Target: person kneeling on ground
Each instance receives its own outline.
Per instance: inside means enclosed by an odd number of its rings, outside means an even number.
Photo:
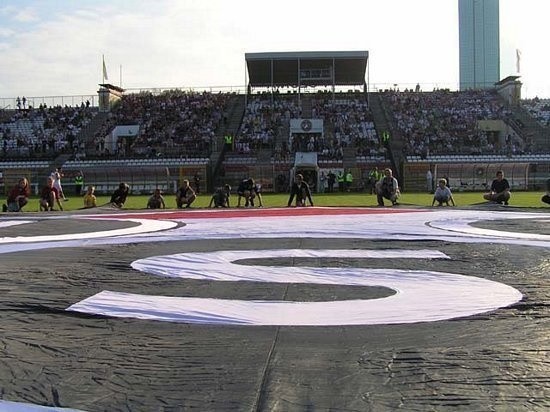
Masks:
[[[444,202],[449,207],[449,200],[453,206],[456,206],[452,193],[450,189],[447,185],[447,180],[443,178],[438,180],[438,187],[436,188],[432,202],[433,207],[436,201],[438,202],[438,206],[442,206]]]
[[[546,182],[546,194],[542,196],[541,201],[545,203],[550,204],[550,180],[549,178]]]
[[[291,187],[291,191],[289,199],[287,204],[287,208],[291,206],[295,196],[296,196],[296,207],[303,207],[307,206],[306,201],[307,199],[312,206],[314,206],[309,185],[303,180],[303,174],[296,174],[293,183]]]
[[[40,211],[53,211],[54,204],[57,203],[59,207],[59,210],[63,210],[60,200],[58,189],[54,185],[54,180],[52,177],[48,177],[46,186],[42,189],[40,199],[39,198]]]
[[[378,206],[384,206],[384,198],[390,200],[392,203],[392,205],[398,205],[397,200],[400,196],[400,192],[398,183],[397,179],[393,177],[393,173],[391,169],[387,168],[384,171],[384,176],[378,181],[376,189],[377,195],[377,200]]]
[[[113,207],[121,208],[123,207],[129,193],[129,185],[123,182],[121,182],[118,187],[114,192],[111,197],[110,202]]]
[[[9,193],[7,197],[7,205],[3,205],[3,212],[21,212],[23,207],[28,203],[28,199],[30,195],[30,189],[28,181],[26,178],[21,178],[18,182],[12,189]]]
[[[83,198],[84,209],[97,207],[97,200],[95,194],[95,187],[90,185],[89,187],[88,185],[87,191]]]
[[[157,187],[154,191],[154,192],[150,198],[148,200],[147,205],[147,209],[161,209],[159,208],[165,209],[165,202],[164,198],[161,193],[161,190]]]
[[[496,179],[494,179],[491,185],[490,192],[484,194],[483,196],[485,200],[490,201],[501,204],[508,205],[509,200],[511,196],[509,182],[504,177],[503,171],[500,170],[496,172]]]
[[[189,208],[194,201],[195,201],[196,197],[195,191],[191,187],[188,179],[182,181],[182,186],[178,190],[176,194],[176,204],[178,208],[183,208],[185,205],[185,208]]]
[[[231,186],[227,184],[222,187],[218,187],[212,196],[209,207],[222,207],[226,208],[230,207],[229,199],[230,199]]]
[[[249,178],[241,181],[237,189],[238,198],[237,203],[237,207],[241,207],[241,198],[245,198],[245,207],[254,207],[254,199],[256,195],[254,178]]]

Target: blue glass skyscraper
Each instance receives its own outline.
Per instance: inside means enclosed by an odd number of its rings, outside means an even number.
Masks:
[[[459,52],[460,90],[490,88],[500,80],[500,47],[499,24],[499,0],[459,0]]]

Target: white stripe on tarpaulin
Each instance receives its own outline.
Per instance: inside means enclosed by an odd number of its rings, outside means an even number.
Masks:
[[[478,221],[521,219],[541,220],[550,219],[550,215],[541,213],[465,210],[445,208],[423,213],[413,212],[403,213],[314,216],[296,216],[262,217],[260,213],[253,213],[252,216],[226,219],[197,219],[187,220],[183,217],[170,221],[161,217],[154,219],[139,219],[140,224],[133,228],[107,231],[44,237],[26,236],[5,238],[0,237],[0,254],[21,251],[60,247],[72,247],[117,244],[207,239],[256,238],[347,238],[397,240],[434,240],[463,243],[491,243],[514,244],[550,248],[550,236],[536,233],[527,234],[473,228],[471,224]],[[136,221],[122,215],[117,218],[109,216],[109,220]],[[74,216],[69,218],[79,219],[92,217],[102,219],[101,214],[92,216]],[[184,227],[174,222],[185,222]]]
[[[64,408],[58,407],[50,407],[28,404],[23,403],[0,400],[0,412],[86,412],[81,410]]]
[[[7,221],[0,221],[0,228],[4,228],[12,226],[25,224],[32,223],[33,223],[33,221],[27,220],[11,220]]]
[[[137,225],[127,228],[109,230],[92,232],[46,235],[35,235],[11,237],[0,237],[0,244],[41,242],[75,240],[87,240],[97,238],[114,237],[126,235],[134,235],[157,231],[165,230],[176,227],[177,223],[171,221],[143,219],[124,219],[124,221],[129,221],[137,223]],[[52,219],[52,226],[57,223]]]

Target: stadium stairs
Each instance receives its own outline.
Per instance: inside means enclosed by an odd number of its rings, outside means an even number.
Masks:
[[[231,99],[226,110],[226,122],[223,127],[219,128],[216,134],[216,143],[215,147],[212,151],[210,158],[210,162],[213,166],[211,170],[211,178],[208,180],[210,185],[208,188],[209,191],[213,191],[215,187],[220,186],[222,183],[220,177],[220,172],[227,152],[224,138],[227,134],[231,134],[233,137],[233,145],[238,138],[238,134],[244,114],[245,108],[245,96],[236,94]]]
[[[289,122],[283,122],[282,126],[278,131],[278,132],[274,137],[274,141],[273,143],[274,147],[278,147],[276,146],[283,147],[283,142],[288,142],[288,137],[290,134],[290,126]]]
[[[369,96],[369,104],[373,115],[376,132],[380,139],[384,131],[388,131],[390,134],[389,146],[386,147],[391,164],[394,175],[400,183],[402,182],[401,175],[401,165],[404,160],[403,157],[403,150],[404,144],[402,135],[398,132],[397,128],[393,127],[392,123],[389,118],[388,112],[381,97],[380,93],[371,93]]]
[[[96,133],[103,125],[107,120],[109,115],[105,112],[98,112],[85,127],[81,129],[77,138],[79,141],[83,141],[85,144],[85,153],[96,153],[95,138]]]
[[[356,148],[354,147],[346,147],[344,148],[343,149],[343,165],[344,169],[355,169],[357,166],[357,161]]]
[[[539,152],[547,153],[550,149],[550,128],[544,127],[521,106],[509,106],[508,108],[512,110],[515,124],[519,125],[519,131],[524,140],[531,140],[533,144],[533,150]]]
[[[72,154],[61,154],[55,158],[52,165],[51,169],[53,170],[56,168],[61,168],[72,156]]]
[[[310,119],[312,116],[312,99],[307,96],[306,96],[302,98],[301,103],[301,110],[302,114],[301,117],[305,119]]]

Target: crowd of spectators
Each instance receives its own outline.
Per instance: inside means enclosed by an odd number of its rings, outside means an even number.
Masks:
[[[278,161],[287,161],[292,153],[299,151],[317,152],[319,160],[342,160],[345,147],[353,147],[358,155],[369,156],[377,156],[385,154],[385,149],[381,146],[375,129],[374,120],[365,98],[333,98],[332,94],[302,98],[302,103],[308,98],[311,105],[311,112],[303,112],[295,96],[285,96],[265,94],[254,96],[248,104],[237,141],[236,151],[240,153],[249,153],[260,148],[273,148],[273,158]],[[324,119],[323,133],[294,133],[289,136],[282,136],[275,138],[282,133],[288,133],[290,119],[301,118]]]
[[[3,157],[52,157],[61,153],[69,153],[82,157],[91,154],[108,157],[151,157],[160,155],[190,157],[209,157],[217,131],[225,120],[231,94],[184,91],[175,89],[158,93],[146,92],[125,94],[93,136],[94,150],[86,154],[88,147],[79,138],[79,133],[98,112],[87,104],[82,104],[76,107],[62,106],[32,108],[24,97],[7,119],[0,122],[0,149]],[[251,154],[260,149],[271,149],[276,160],[288,160],[295,151],[317,151],[320,160],[342,160],[345,148],[353,148],[357,156],[384,156],[386,148],[381,143],[375,128],[373,115],[364,96],[334,96],[330,94],[309,95],[302,97],[302,105],[307,99],[308,107],[305,113],[296,94],[267,93],[250,96],[233,148],[236,153]],[[509,120],[513,115],[504,105],[494,91],[475,91],[453,92],[446,90],[436,90],[432,92],[388,90],[382,93],[384,106],[404,141],[404,150],[407,155],[447,154],[520,153],[526,149],[525,144],[508,136],[499,139],[498,134],[481,130],[478,126],[478,120]],[[323,133],[299,133],[288,136],[290,119],[302,117],[325,120]],[[522,100],[522,106],[544,126],[550,126],[550,99]],[[114,128],[123,125],[136,125],[140,127],[137,135],[120,138],[114,147],[109,144],[109,137]]]
[[[64,106],[47,107],[46,105],[40,105],[37,109],[27,105],[26,100],[25,103],[20,103],[19,108],[11,113],[0,125],[0,140],[2,157],[16,158],[21,157],[52,157],[61,153],[75,153],[85,144],[78,139],[79,131],[87,125],[96,113],[88,104],[82,104],[76,107]]]
[[[174,89],[157,94],[146,92],[124,95],[119,103],[109,114],[107,121],[95,135],[95,146],[97,154],[105,156],[141,156],[176,155],[186,157],[208,157],[210,153],[215,136],[215,131],[224,120],[224,114],[230,95],[220,93],[216,94],[205,92],[199,93]],[[123,138],[116,146],[115,153],[111,153],[106,144],[107,135],[118,125],[139,125],[139,132],[135,138]]]
[[[285,162],[285,163],[290,161],[291,151],[287,140],[283,140],[282,142],[277,142],[275,145],[273,152],[273,160],[281,162]]]
[[[542,126],[546,127],[550,127],[550,99],[541,99],[537,97],[531,99],[525,99],[521,101],[521,105],[527,110],[529,114],[539,122]]]
[[[296,118],[300,116],[300,109],[295,97],[291,95],[286,96],[278,94],[266,94],[255,95],[248,101],[236,142],[235,147],[236,152],[246,154],[253,153],[262,148],[274,148],[275,137],[283,131],[285,124],[288,124],[291,118]],[[279,150],[284,149],[279,145]]]
[[[377,156],[384,155],[385,149],[381,145],[375,128],[373,115],[365,98],[357,98],[333,99],[327,95],[326,97],[314,99],[312,109],[312,117],[323,118],[325,123],[325,135],[319,145],[320,158],[328,160],[341,160],[343,156],[343,149],[347,147],[353,147],[359,156]]]
[[[504,144],[500,142],[496,133],[483,131],[478,126],[478,120],[505,120],[511,118],[512,114],[500,100],[494,91],[469,91],[453,92],[446,90],[438,90],[428,93],[408,91],[404,92],[394,91],[386,91],[383,95],[384,104],[390,108],[390,115],[404,140],[404,152],[408,155],[449,154],[460,154],[507,153],[519,151],[523,148],[518,147],[518,142],[506,136]]]

